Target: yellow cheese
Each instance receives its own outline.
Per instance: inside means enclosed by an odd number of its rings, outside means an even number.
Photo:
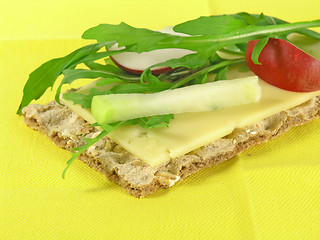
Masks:
[[[298,105],[320,94],[320,92],[304,93],[289,92],[272,86],[260,80],[260,84],[262,88],[262,99],[257,103],[248,104],[209,112],[189,113],[175,115],[175,119],[171,121],[168,128],[144,129],[139,126],[126,126],[115,130],[109,134],[110,138],[119,144],[124,148],[152,166],[155,166],[165,162],[172,158],[180,156],[222,137],[230,133],[236,128],[241,128],[256,122],[264,118]],[[88,109],[83,109],[78,105],[74,105],[69,101],[63,100],[66,104],[89,122],[94,123],[94,119]]]
[[[224,136],[230,133],[236,128],[241,128],[256,122],[279,112],[296,106],[307,101],[315,96],[320,95],[320,91],[309,93],[301,93],[285,91],[270,85],[260,80],[262,91],[262,99],[257,103],[248,104],[209,112],[193,113],[188,113],[175,115],[175,119],[171,121],[168,128],[148,129],[144,129],[138,126],[126,126],[115,130],[108,135],[113,140],[127,150],[152,166],[155,166],[168,161],[172,158],[178,157]],[[88,109],[83,109],[78,105],[73,105],[72,101],[63,100],[67,105],[90,123],[96,122]],[[319,42],[308,45],[309,46],[308,52],[312,52],[318,58],[320,54],[319,47]],[[230,79],[244,77],[253,73],[241,73],[237,71],[230,71],[228,78]],[[91,85],[80,91],[86,92]]]

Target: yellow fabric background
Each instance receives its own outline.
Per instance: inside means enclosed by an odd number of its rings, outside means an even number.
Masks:
[[[0,16],[0,77],[1,81],[0,94],[0,130],[0,239],[8,240],[19,239],[320,239],[320,161],[319,152],[320,120],[314,121],[304,126],[297,128],[270,142],[253,148],[230,161],[200,172],[179,183],[171,189],[164,190],[144,199],[136,199],[128,195],[125,191],[79,161],[75,162],[68,173],[66,180],[61,180],[61,173],[65,166],[65,162],[70,156],[68,152],[58,148],[41,134],[26,127],[22,122],[22,117],[15,115],[22,93],[22,89],[29,73],[46,60],[64,55],[88,42],[79,39],[84,30],[100,23],[118,23],[122,20],[139,27],[149,27],[157,29],[203,15],[229,13],[244,11],[274,15],[291,21],[319,19],[320,2],[316,0],[294,1],[267,1],[245,0],[241,1],[169,0],[143,0],[139,1],[121,0],[69,0],[43,1],[39,0],[23,1],[1,1]],[[40,102],[44,103],[52,99],[53,93],[48,92]]]

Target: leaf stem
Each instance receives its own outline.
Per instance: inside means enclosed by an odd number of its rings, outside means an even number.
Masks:
[[[182,86],[196,77],[196,76],[204,74],[221,68],[232,65],[243,63],[245,61],[242,59],[239,59],[235,60],[226,60],[202,69],[178,81],[170,87],[170,89],[174,89]]]
[[[303,22],[264,26],[248,26],[238,31],[234,31],[224,35],[208,36],[181,37],[175,37],[178,42],[179,48],[189,49],[193,50],[195,45],[215,45],[217,50],[229,45],[236,44],[253,40],[272,35],[278,35],[288,33],[307,28],[318,27],[320,26],[320,18],[318,20]],[[160,48],[170,48],[170,44],[173,47],[177,47],[177,46],[172,39],[164,39],[155,44]]]
[[[77,151],[73,153],[72,152],[72,157],[67,161],[67,165],[64,170],[62,174],[62,178],[65,179],[65,175],[68,169],[76,158],[77,160],[77,156],[78,157],[91,146],[97,142],[111,132],[113,130],[109,131],[103,130],[96,138],[90,139],[83,139],[87,140],[86,144],[78,148],[75,148],[71,149]]]

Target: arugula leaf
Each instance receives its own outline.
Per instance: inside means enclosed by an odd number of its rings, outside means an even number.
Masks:
[[[218,72],[215,77],[215,81],[224,80],[228,79],[227,78],[226,74],[228,70],[228,66],[221,68]]]
[[[105,95],[110,94],[110,90],[100,91],[99,90],[95,88],[91,88],[89,92],[89,94],[83,94],[76,92],[68,92],[63,94],[63,97],[64,99],[73,101],[74,104],[79,104],[84,108],[91,108],[92,99],[94,96],[101,95]]]
[[[269,41],[269,37],[265,37],[265,38],[260,39],[255,46],[252,52],[252,54],[251,58],[253,62],[254,63],[260,65],[261,65],[261,64],[258,59],[261,52],[268,42]]]
[[[196,50],[202,51],[210,47],[214,48],[217,50],[219,50],[226,46],[237,44],[270,36],[277,36],[290,33],[295,32],[304,28],[308,28],[320,26],[320,20],[316,20],[307,22],[287,23],[277,25],[259,26],[255,26],[251,25],[241,28],[237,29],[226,34],[209,36],[179,37],[182,38],[176,47],[198,51]],[[164,46],[171,47],[170,41],[167,42],[165,39],[155,44],[154,48],[158,47],[163,48]]]
[[[243,28],[241,27],[247,26],[245,22],[234,17],[230,15],[222,15],[218,16],[211,16],[201,17],[197,19],[188,21],[177,25],[172,29],[176,32],[192,35],[217,35],[226,34],[236,29]]]
[[[109,43],[99,43],[88,45],[84,47],[78,49],[66,56],[61,58],[57,58],[49,61],[43,64],[29,75],[29,78],[23,90],[23,97],[20,105],[17,112],[18,114],[22,114],[22,109],[26,106],[33,100],[37,100],[43,95],[47,88],[52,87],[58,77],[65,69],[69,68],[73,68],[79,63],[80,63],[82,58],[95,52],[96,52],[103,47],[109,45]]]
[[[289,23],[289,22],[283,20],[275,17],[267,16],[262,13],[260,15],[244,13],[240,13],[233,15],[233,16],[242,18],[243,20],[246,19],[251,19],[251,21],[249,20],[248,24],[251,25],[267,26],[268,25],[276,25],[280,24]],[[313,31],[309,29],[297,29],[299,30],[292,31],[312,38],[319,39],[320,39],[320,33]]]
[[[168,127],[170,120],[174,119],[174,115],[172,114],[166,114],[168,115],[163,115],[153,116],[149,118],[141,118],[142,122],[138,124],[144,128],[159,128]],[[147,119],[146,121],[144,120]]]
[[[40,98],[49,87],[53,87],[55,81],[63,70],[70,62],[80,51],[79,49],[64,57],[51,60],[43,64],[29,75],[29,78],[23,89],[23,97],[17,113],[20,114],[22,113],[22,109],[29,104],[32,100],[36,100]]]
[[[116,126],[110,125],[110,127],[107,132],[106,130],[105,130],[100,133],[97,137],[91,139],[89,138],[85,138],[83,135],[83,138],[86,142],[87,143],[82,146],[78,147],[72,149],[72,157],[66,162],[67,166],[65,168],[62,174],[62,178],[65,179],[65,176],[67,171],[70,166],[74,161],[76,159],[85,151],[91,146],[97,142],[108,134],[114,129],[116,128]]]
[[[250,14],[246,12],[241,12],[237,13],[231,16],[233,16],[233,17],[243,21],[244,22],[248,25],[257,25],[258,22],[262,19],[264,15],[263,14],[257,15]]]
[[[243,64],[239,66],[238,69],[239,72],[247,72],[251,71],[247,64]]]
[[[144,84],[148,83],[152,85],[166,88],[170,86],[170,83],[167,83],[159,80],[156,76],[152,75],[151,70],[151,68],[147,68],[142,74],[140,78],[140,82],[143,84]]]
[[[152,75],[149,68],[149,71],[145,71],[141,77],[141,83],[133,83],[129,81],[125,81],[121,79],[113,77],[108,77],[97,81],[96,86],[102,86],[109,85],[113,83],[122,83],[115,85],[109,89],[101,91],[95,88],[91,88],[89,94],[84,94],[76,92],[72,92],[64,93],[63,96],[66,100],[71,100],[75,104],[80,104],[84,108],[90,108],[92,99],[96,95],[118,94],[121,93],[137,93],[158,92],[169,89],[172,85],[172,83],[167,83],[159,80],[156,76]],[[67,70],[65,77],[60,86],[67,83],[70,83],[77,79],[79,74],[83,74],[83,69],[79,69],[79,71],[75,70]],[[100,76],[101,72],[102,71],[96,70],[93,71],[87,70],[85,71],[90,75],[84,75],[87,77],[93,77]],[[104,74],[108,74],[110,73],[102,72]]]
[[[153,92],[158,92],[169,89],[172,85],[173,84],[165,84],[167,83],[161,84],[150,83],[144,84],[132,83],[128,83],[126,84],[122,84],[116,85],[110,89],[110,92],[113,94],[128,93],[146,93],[150,92],[155,93]]]
[[[237,45],[233,45],[227,46],[220,50],[222,52],[231,54],[236,55],[244,56],[245,54],[246,44],[244,47],[240,46],[242,45],[238,46],[239,44],[235,44]]]
[[[172,114],[165,114],[167,115],[162,115],[147,117],[132,119],[124,121],[123,124],[128,125],[138,125],[142,127],[143,128],[149,129],[150,128],[159,128],[168,127],[170,120],[174,119],[174,115]],[[102,126],[104,128],[105,128],[103,124]]]
[[[170,87],[165,87],[153,85],[145,84],[129,83],[126,83],[122,84],[116,85],[109,89],[104,91],[100,91],[95,88],[90,89],[90,93],[89,94],[85,94],[74,92],[63,93],[63,98],[67,100],[71,100],[74,104],[79,104],[84,108],[90,108],[91,106],[92,98],[97,95],[119,94],[122,93],[140,93],[153,92],[157,92],[168,89]]]
[[[111,76],[113,76],[117,78],[129,81],[140,81],[140,77],[129,74],[126,72],[113,65],[109,64],[105,64],[105,65],[94,62],[89,62],[85,65],[90,68],[88,69],[94,70],[103,71],[107,73]]]
[[[202,36],[184,37],[179,36],[163,37],[152,45],[145,46],[141,43],[137,42],[134,44],[135,48],[142,49],[146,51],[165,48],[182,48],[196,51],[197,53],[187,55],[179,59],[172,59],[164,63],[155,65],[156,66],[168,66],[172,68],[180,67],[195,68],[203,66],[211,55],[217,51],[225,47],[238,44],[265,37],[287,34],[293,31],[308,27],[319,26],[320,24],[320,20],[315,20],[315,21],[285,24],[262,26],[256,26],[250,25],[245,27],[237,28],[227,34]],[[96,39],[101,40],[99,36],[102,32],[96,32]],[[151,38],[152,34],[150,33],[146,33],[147,39]],[[91,37],[94,39],[95,35],[93,30]],[[107,31],[104,29],[98,29],[101,31]],[[136,29],[138,33],[142,29]],[[102,38],[102,40],[108,40],[108,38]],[[131,44],[129,48],[134,47]],[[131,33],[135,33],[133,29]],[[107,32],[105,32],[106,36]]]
[[[203,84],[207,82],[207,77],[208,73],[204,73],[202,74],[201,74],[195,77],[193,81],[193,84]]]
[[[76,147],[72,149],[72,157],[66,162],[66,166],[62,174],[62,178],[65,179],[66,172],[74,161],[91,146],[98,142],[100,140],[105,137],[111,132],[116,129],[122,126],[133,125],[139,125],[144,128],[157,128],[168,127],[169,121],[174,118],[173,114],[167,114],[169,115],[152,116],[154,117],[146,118],[140,118],[108,124],[104,124],[100,125],[99,126],[103,129],[97,137],[93,138],[87,138],[83,136],[82,136],[86,143],[80,147]],[[97,124],[93,124],[92,126],[98,126]]]
[[[135,28],[125,23],[121,22],[119,25],[105,24],[101,24],[95,27],[89,29],[83,33],[82,38],[85,39],[95,39],[99,42],[113,41],[118,43],[118,47],[126,46],[128,51],[132,51],[140,53],[152,46],[157,42],[165,38],[171,37],[171,35],[150,30],[149,29]]]
[[[152,75],[150,68],[145,71],[142,74],[140,78],[140,83],[129,83],[116,85],[110,89],[111,93],[115,94],[124,93],[150,93],[158,92],[169,89],[172,85],[172,83],[170,83],[164,82],[159,80],[156,76]]]
[[[56,93],[55,100],[60,103],[59,99],[61,91],[62,86],[65,84],[70,84],[74,82],[76,80],[82,78],[94,79],[96,78],[105,77],[103,78],[113,77],[113,75],[108,72],[98,70],[78,69],[67,69],[63,71],[64,78],[62,80],[58,88]]]
[[[106,78],[103,78],[97,81],[96,86],[102,86],[109,85],[113,83],[121,83],[125,82],[125,81],[119,78],[115,77],[110,77]]]
[[[206,64],[211,55],[213,55],[216,51],[215,47],[213,46],[214,47],[210,47],[205,50],[198,53],[193,53],[185,56],[179,59],[172,59],[162,63],[155,65],[151,67],[162,66],[166,66],[174,69],[175,68],[181,67],[190,68],[192,69],[200,67]]]
[[[174,89],[182,86],[186,84],[192,80],[196,77],[200,76],[200,75],[208,73],[225,67],[234,64],[238,64],[243,62],[244,60],[242,59],[238,59],[240,60],[224,60],[218,63],[204,68],[190,75],[180,79],[180,80],[175,82],[170,88],[170,89]]]

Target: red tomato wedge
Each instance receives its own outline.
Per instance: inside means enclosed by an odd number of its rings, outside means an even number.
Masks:
[[[286,40],[270,38],[267,44],[263,49],[258,59],[261,64],[262,65],[254,64],[251,58],[252,52],[254,47],[259,40],[250,41],[246,50],[246,62],[248,66],[259,78],[272,85],[282,89],[297,92],[311,92],[320,90],[320,61],[300,49]]]

